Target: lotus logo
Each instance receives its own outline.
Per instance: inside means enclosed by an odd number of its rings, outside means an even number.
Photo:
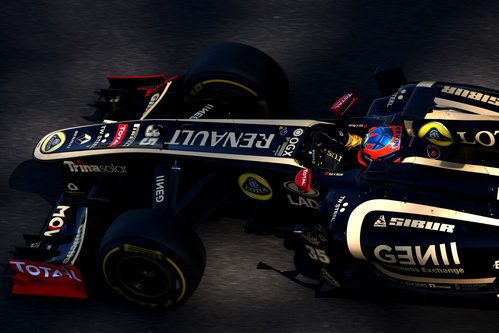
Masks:
[[[248,178],[246,182],[243,185],[243,189],[254,194],[262,195],[266,195],[270,193],[271,192],[269,188],[268,188],[263,184],[259,183],[256,179],[252,178]]]
[[[419,130],[418,135],[421,138],[426,138],[432,143],[438,146],[448,146],[452,144],[453,140],[451,135],[449,131],[442,123],[438,122],[429,122],[421,127]]]
[[[258,182],[256,182],[258,181],[252,178],[249,178],[247,182],[251,188],[258,189],[260,187]]]
[[[44,153],[48,153],[53,152],[60,148],[64,143],[66,138],[65,134],[62,132],[57,132],[52,135],[46,138],[43,142],[41,146],[41,151]]]
[[[240,175],[238,180],[239,186],[243,193],[253,199],[260,200],[268,200],[272,198],[272,190],[269,183],[263,178],[258,175],[250,173],[247,173]]]

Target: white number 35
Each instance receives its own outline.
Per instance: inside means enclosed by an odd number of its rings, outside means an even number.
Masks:
[[[331,262],[325,251],[325,250],[315,248],[311,246],[307,245],[304,246],[308,249],[308,253],[311,259],[314,260],[319,261],[323,263],[328,264]]]

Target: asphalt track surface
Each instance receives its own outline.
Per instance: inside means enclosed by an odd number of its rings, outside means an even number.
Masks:
[[[93,113],[94,90],[106,86],[106,74],[182,74],[193,55],[204,46],[228,40],[254,45],[274,57],[287,72],[291,83],[290,113],[296,117],[328,117],[328,105],[345,92],[356,91],[360,98],[356,113],[364,111],[378,92],[371,74],[377,65],[403,65],[409,80],[429,79],[462,82],[499,89],[499,23],[499,2],[411,1],[340,1],[324,0],[302,1],[115,1],[35,1],[18,0],[0,2],[0,263],[6,263],[14,246],[22,243],[21,233],[37,232],[61,190],[60,176],[46,168],[34,166],[29,160],[34,146],[43,135],[52,130],[89,123],[83,117]],[[134,308],[104,294],[87,301],[11,296],[8,271],[1,265],[0,286],[0,331],[185,332],[251,331],[312,332],[445,332],[494,331],[499,328],[499,308],[482,308],[469,304],[456,306],[406,301],[382,301],[378,299],[314,298],[313,292],[297,285],[274,273],[255,269],[259,260],[283,270],[292,269],[292,253],[282,248],[280,239],[243,234],[241,221],[225,219],[204,224],[198,229],[209,253],[206,273],[196,293],[183,307],[172,313],[150,312]]]

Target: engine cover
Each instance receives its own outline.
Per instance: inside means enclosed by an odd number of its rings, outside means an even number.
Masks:
[[[421,201],[406,201],[401,193],[384,189],[383,196],[378,196],[380,190],[373,189],[365,197],[336,192],[327,196],[327,206],[331,217],[330,226],[330,237],[347,246],[345,253],[349,253],[356,261],[370,262],[379,277],[404,286],[438,289],[467,290],[480,290],[497,288],[497,277],[499,273],[499,219],[492,216],[491,211],[485,207],[457,199],[443,198],[426,193],[421,195]],[[413,193],[412,198],[419,198]],[[449,207],[460,207],[453,210]]]

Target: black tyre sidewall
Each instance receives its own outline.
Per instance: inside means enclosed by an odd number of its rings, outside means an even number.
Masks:
[[[204,271],[206,260],[204,247],[199,238],[192,229],[180,226],[171,221],[158,221],[152,210],[144,209],[126,212],[116,219],[106,233],[102,241],[99,253],[99,267],[105,280],[112,289],[125,298],[141,306],[174,308],[186,301],[196,289],[200,281]],[[166,294],[158,297],[147,297],[133,292],[122,283],[123,277],[118,276],[117,263],[126,256],[131,257],[143,257],[160,265],[175,281],[174,285],[179,286],[179,290],[175,288]]]
[[[122,239],[107,244],[102,250],[102,255],[101,268],[106,281],[114,291],[128,300],[142,306],[151,307],[165,307],[174,308],[181,304],[191,296],[197,286],[198,281],[192,281],[192,273],[184,262],[172,252],[158,244],[152,244],[150,240],[138,239]],[[156,262],[166,270],[173,281],[172,286],[178,286],[178,288],[169,289],[166,294],[156,297],[152,297],[142,296],[129,289],[121,280],[125,278],[119,276],[117,268],[117,263],[121,260],[127,257],[136,257],[134,256],[146,257]],[[140,250],[141,253],[135,252],[126,249],[133,247]],[[152,255],[146,255],[147,250]]]
[[[265,100],[269,109],[272,114],[278,114],[282,113],[286,110],[289,86],[287,76],[278,63],[265,53],[253,47],[238,43],[226,42],[211,46],[201,51],[193,60],[189,68],[184,77],[184,91],[186,95],[191,94],[192,89],[199,83],[212,79],[224,79],[239,83],[252,90],[258,94],[259,98]]]

